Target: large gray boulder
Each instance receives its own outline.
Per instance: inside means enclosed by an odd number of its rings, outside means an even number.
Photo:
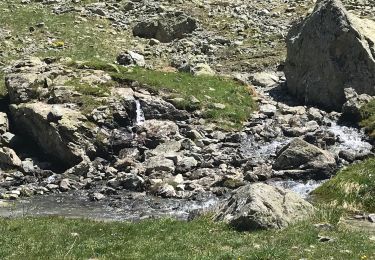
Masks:
[[[333,155],[327,151],[321,149],[299,138],[294,138],[290,143],[285,146],[277,153],[277,157],[272,167],[276,170],[283,170],[292,177],[305,178],[323,179],[331,176],[331,174],[335,171],[336,167],[336,161]]]
[[[79,111],[71,109],[62,105],[52,105],[40,102],[26,103],[10,106],[10,112],[12,119],[16,122],[15,126],[18,132],[21,132],[27,136],[31,137],[42,150],[46,154],[59,161],[62,165],[73,166],[80,162],[85,154],[90,151],[96,150],[91,141],[86,138],[84,133],[90,132],[90,127],[85,117]],[[61,111],[62,117],[58,122],[50,122],[49,117],[52,109],[57,107]]]
[[[172,12],[165,14],[156,19],[152,19],[138,23],[133,29],[133,35],[138,36],[142,38],[147,38],[149,39],[154,38],[162,42],[170,42],[176,39],[179,39],[192,32],[197,28],[197,21],[181,12]]]
[[[285,70],[288,91],[302,102],[319,106],[327,109],[340,110],[345,100],[344,89],[351,87],[359,94],[375,95],[375,22],[357,17],[347,12],[339,0],[319,0],[312,14],[291,29],[287,37],[287,56]]]
[[[222,220],[227,222],[234,227],[239,230],[245,231],[261,229],[278,229],[283,228],[297,221],[302,220],[312,214],[314,209],[312,205],[303,199],[296,193],[278,187],[274,187],[263,183],[255,183],[241,187],[226,201],[222,204],[215,216],[215,220]]]

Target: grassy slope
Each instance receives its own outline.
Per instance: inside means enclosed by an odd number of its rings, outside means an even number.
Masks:
[[[343,206],[346,208],[354,210],[355,209],[364,210],[370,212],[375,212],[375,159],[370,159],[363,162],[349,166],[349,167],[340,171],[335,177],[318,188],[314,193],[319,199],[333,204],[339,206]]]
[[[256,107],[255,103],[252,98],[252,93],[250,88],[228,78],[217,76],[194,76],[188,73],[176,72],[164,72],[135,67],[129,68],[99,61],[83,62],[73,62],[66,64],[79,69],[98,69],[106,71],[111,75],[115,82],[122,84],[136,81],[145,87],[153,91],[162,91],[170,98],[182,98],[182,100],[172,102],[176,107],[192,111],[198,109],[203,110],[203,117],[207,118],[214,122],[219,123],[225,128],[241,128],[243,122],[250,118],[251,113]],[[79,81],[67,83],[76,86],[76,91],[81,92],[88,87],[79,83]],[[106,91],[105,86],[98,86],[97,90]],[[221,104],[225,106],[224,108],[215,107],[215,104]],[[193,97],[198,100],[198,104],[191,101]],[[111,85],[116,85],[113,81]]]
[[[320,232],[312,225],[321,221],[337,222],[337,215],[325,210],[325,214],[321,214],[308,221],[302,222],[280,231],[266,231],[247,233],[238,233],[222,223],[214,223],[204,218],[190,222],[181,222],[173,220],[159,220],[143,221],[139,223],[106,223],[83,220],[73,220],[58,218],[42,218],[0,219],[0,259],[7,259],[123,259],[302,259],[360,259],[365,256],[369,259],[375,258],[375,243],[369,239],[369,234],[363,233],[351,232],[339,226],[335,226],[331,231]],[[318,234],[332,237],[336,241],[323,243],[318,241]]]
[[[361,108],[361,113],[362,121],[360,122],[360,126],[362,126],[365,130],[371,137],[375,137],[375,100],[372,101],[365,105]]]
[[[8,8],[8,11],[3,10],[0,19],[1,27],[11,31],[12,37],[5,42],[0,42],[0,49],[5,55],[0,58],[0,62],[7,63],[12,60],[22,57],[25,53],[42,57],[69,57],[75,60],[83,60],[96,65],[114,62],[117,54],[126,49],[130,41],[126,31],[120,32],[112,30],[110,22],[104,19],[90,17],[86,20],[81,20],[77,14],[71,13],[56,15],[44,5],[34,4],[25,5],[15,10],[11,8],[11,2],[0,2],[0,9]],[[179,104],[181,108],[191,108],[190,97],[194,96],[202,102],[197,107],[204,109],[205,115],[215,121],[231,121],[235,127],[240,127],[242,122],[246,120],[254,107],[251,97],[245,87],[233,81],[217,77],[195,77],[182,73],[163,73],[149,70],[135,69],[130,72],[123,70],[121,74],[117,73],[116,77],[139,81],[157,90],[165,89],[186,100]],[[95,104],[89,96],[85,95],[84,103]],[[221,103],[225,105],[224,109],[214,108],[213,103]],[[2,79],[0,86],[0,94],[6,93]],[[43,21],[46,26],[39,28],[35,25]],[[36,30],[30,33],[30,27]],[[0,77],[4,77],[0,71]],[[91,110],[92,104],[87,110]]]
[[[239,125],[250,117],[251,112],[255,106],[248,88],[232,80],[221,77],[209,76],[193,76],[187,73],[178,73],[154,71],[138,68],[127,71],[123,71],[119,73],[113,73],[112,76],[115,80],[136,80],[142,84],[146,84],[155,90],[165,90],[173,96],[183,98],[183,100],[178,106],[181,108],[188,109],[193,105],[190,98],[195,97],[200,101],[197,106],[203,110],[206,117],[218,121],[230,121]],[[214,106],[215,102],[225,105],[225,108],[218,108]]]

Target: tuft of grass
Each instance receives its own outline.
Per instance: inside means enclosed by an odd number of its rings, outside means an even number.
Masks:
[[[349,210],[363,210],[369,212],[375,212],[375,159],[369,159],[360,163],[354,164],[342,170],[334,177],[315,190],[313,193],[316,198],[321,201],[346,208]]]
[[[255,109],[255,104],[249,91],[246,87],[233,80],[227,78],[215,76],[196,76],[186,73],[164,72],[150,70],[136,67],[130,69],[120,68],[122,72],[112,72],[111,75],[114,80],[119,82],[126,83],[132,81],[136,81],[155,91],[163,91],[168,93],[174,97],[179,97],[184,100],[179,105],[189,110],[192,105],[198,107],[204,112],[204,116],[215,122],[223,123],[230,122],[236,127],[240,127],[242,123],[248,119],[251,113]],[[199,100],[199,104],[191,104],[190,100],[192,96]],[[224,104],[223,108],[214,104]]]
[[[358,232],[350,231],[339,225],[334,224],[332,229],[325,231],[318,230],[313,225],[314,223],[329,222],[337,218],[334,210],[325,210],[311,219],[296,224],[282,230],[275,230],[239,233],[223,223],[216,223],[207,218],[202,218],[189,222],[168,219],[148,220],[136,223],[100,222],[78,219],[67,219],[54,217],[9,219],[0,219],[0,259],[6,259],[164,259],[303,259],[359,259],[364,256],[372,260],[375,256],[374,244],[365,232]],[[319,243],[318,234],[334,238],[332,242]]]
[[[370,137],[374,138],[375,136],[375,100],[372,100],[367,104],[361,107],[361,119],[360,126],[364,128],[367,133],[368,133]]]
[[[86,115],[90,114],[94,109],[100,106],[107,104],[106,98],[110,95],[111,91],[111,87],[115,85],[112,81],[105,84],[95,85],[91,85],[87,83],[82,82],[78,79],[73,79],[65,83],[66,86],[70,86],[74,87],[75,91],[76,91],[82,95],[71,97],[71,100],[75,103],[79,104],[81,112]]]

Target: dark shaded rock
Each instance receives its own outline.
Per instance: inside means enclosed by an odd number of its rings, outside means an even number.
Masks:
[[[133,29],[133,35],[141,37],[141,38],[156,39],[162,42],[170,42],[176,39],[182,38],[187,34],[193,32],[197,27],[197,21],[194,19],[180,12],[174,13],[169,13],[156,19],[141,22],[136,25]]]

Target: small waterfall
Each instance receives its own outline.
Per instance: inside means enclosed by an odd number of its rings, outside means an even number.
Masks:
[[[141,107],[140,101],[137,99],[135,100],[136,104],[136,120],[135,124],[137,125],[141,125],[145,122],[145,118],[144,113]]]

